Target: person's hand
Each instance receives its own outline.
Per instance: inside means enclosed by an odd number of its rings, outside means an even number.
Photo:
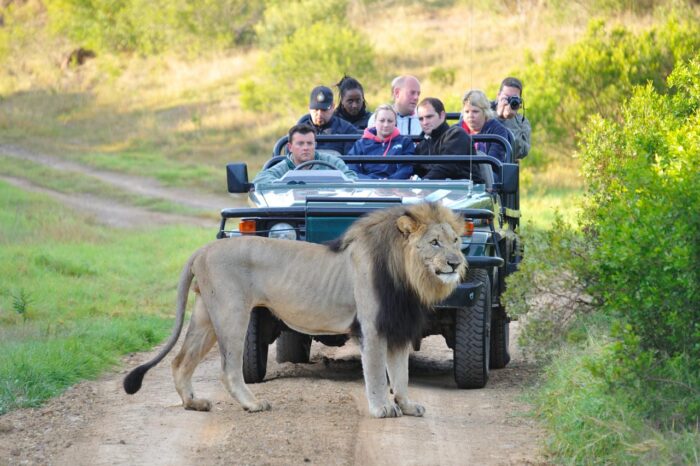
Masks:
[[[501,97],[499,100],[499,104],[497,107],[497,112],[499,117],[503,119],[512,119],[517,115],[517,111],[512,109],[508,102],[507,97]]]

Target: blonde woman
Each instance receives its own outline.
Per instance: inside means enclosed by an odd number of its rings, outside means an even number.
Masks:
[[[495,134],[501,136],[507,140],[512,144],[512,139],[509,131],[498,119],[495,113],[491,108],[491,104],[485,94],[480,90],[471,90],[464,94],[462,101],[463,107],[461,118],[458,124],[470,134]],[[505,162],[505,148],[500,144],[496,142],[475,142],[475,149],[478,151],[494,157]]]
[[[413,155],[416,149],[410,137],[401,135],[396,125],[397,119],[397,113],[391,105],[385,104],[378,106],[374,113],[374,127],[365,129],[362,138],[355,142],[348,155],[380,155],[386,157],[394,155]],[[379,164],[349,164],[349,167],[357,173],[359,178],[372,179],[408,179],[413,173],[412,164],[404,164],[390,163],[387,159],[387,163]]]

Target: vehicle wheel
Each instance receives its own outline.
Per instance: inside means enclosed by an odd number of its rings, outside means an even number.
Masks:
[[[258,383],[262,382],[265,376],[268,356],[269,343],[265,337],[265,328],[266,324],[265,320],[268,314],[268,310],[255,308],[252,312],[246,336],[243,358],[243,369],[244,381],[247,383]]]
[[[487,271],[478,269],[473,269],[468,272],[467,281],[477,280],[482,282],[481,293],[476,303],[471,307],[456,310],[455,326],[454,363],[454,375],[456,383],[459,388],[482,388],[486,385],[489,374],[491,307],[491,292]]]
[[[311,338],[310,336],[293,331],[282,331],[276,342],[276,359],[278,363],[290,362],[295,363],[308,363],[310,358]]]
[[[490,369],[502,369],[510,362],[509,345],[509,320],[502,316],[492,318],[491,323],[490,361]]]

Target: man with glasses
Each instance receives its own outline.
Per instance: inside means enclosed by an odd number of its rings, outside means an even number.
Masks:
[[[470,155],[474,153],[472,139],[461,126],[449,126],[446,122],[446,114],[444,105],[439,99],[432,97],[424,98],[418,105],[417,113],[422,132],[422,140],[416,145],[415,155]],[[424,164],[415,171],[424,179],[468,179],[472,177],[468,166],[455,164],[442,163],[440,164]],[[477,178],[475,173],[473,178]]]

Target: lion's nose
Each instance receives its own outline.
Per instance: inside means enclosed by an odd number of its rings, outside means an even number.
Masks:
[[[453,272],[454,271],[461,265],[462,261],[460,260],[449,260],[448,258],[448,265],[451,266]]]

